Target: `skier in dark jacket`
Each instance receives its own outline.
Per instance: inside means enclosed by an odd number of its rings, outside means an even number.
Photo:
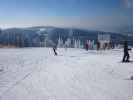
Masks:
[[[88,41],[85,45],[85,49],[88,51],[89,50],[89,46]]]
[[[128,46],[128,42],[126,40],[124,43],[124,54],[122,62],[129,62],[129,60],[130,56],[128,51],[132,49],[129,49]]]
[[[101,42],[97,41],[97,50],[100,50],[100,43]]]
[[[58,55],[56,51],[57,49],[57,45],[54,45],[53,48],[53,50],[56,57]]]

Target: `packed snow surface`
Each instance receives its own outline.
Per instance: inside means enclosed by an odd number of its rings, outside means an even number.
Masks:
[[[96,51],[94,50],[86,51],[82,49],[58,49],[58,56],[54,56],[53,52],[51,48],[22,48],[20,49],[0,49],[0,100],[133,100],[133,81],[129,79],[133,76],[133,62],[127,63],[121,63],[123,53],[121,49],[108,50],[104,51]],[[133,58],[133,53],[130,52],[132,60]]]

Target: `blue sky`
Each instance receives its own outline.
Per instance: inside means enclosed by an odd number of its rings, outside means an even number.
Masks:
[[[4,28],[11,27],[20,27],[35,26],[42,25],[47,26],[47,25],[51,26],[66,27],[72,27],[85,28],[102,29],[106,29],[116,27],[130,26],[133,25],[131,21],[133,17],[133,0],[0,0],[0,27]]]

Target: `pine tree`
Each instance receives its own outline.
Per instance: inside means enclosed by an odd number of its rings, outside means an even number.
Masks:
[[[58,45],[56,45],[60,48],[63,47],[63,39],[59,37],[58,41]]]
[[[76,39],[74,42],[74,48],[78,48],[78,41]]]

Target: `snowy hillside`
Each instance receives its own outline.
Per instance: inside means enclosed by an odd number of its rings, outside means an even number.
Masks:
[[[19,28],[13,28],[5,29],[0,31],[0,45],[3,46],[7,46],[22,47],[42,47],[41,42],[45,42],[47,39],[51,41],[51,40],[55,43],[57,44],[59,38],[61,38],[63,41],[64,43],[69,37],[72,40],[80,40],[84,45],[86,41],[87,40],[94,40],[96,42],[99,34],[109,34],[111,37],[111,41],[112,41],[116,44],[120,44],[124,42],[122,41],[126,39],[128,40],[130,45],[133,45],[133,37],[132,35],[126,36],[121,33],[110,32],[106,32],[94,30],[89,30],[72,28],[61,28],[53,27],[37,26],[39,27],[35,27]],[[48,42],[47,45],[47,47],[51,46],[52,44]]]
[[[67,51],[64,49],[58,49],[59,56],[54,56],[51,48],[25,48],[23,49],[0,49],[0,100],[133,100],[133,81],[130,79],[133,74],[133,63],[120,63],[123,55],[122,50],[116,50],[118,49],[106,51],[87,51],[80,49],[68,49]],[[133,52],[130,52],[131,56],[131,59],[133,59]]]

